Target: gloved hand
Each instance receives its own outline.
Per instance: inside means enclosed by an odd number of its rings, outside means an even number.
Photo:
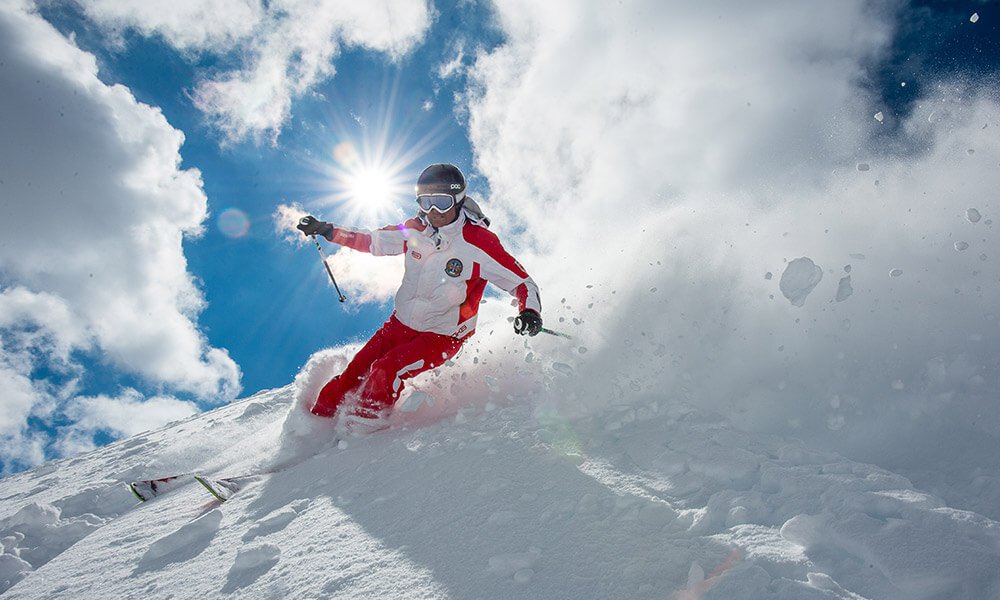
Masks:
[[[332,242],[334,233],[334,226],[329,223],[320,221],[309,214],[301,219],[296,227],[306,236],[319,235]]]
[[[521,311],[518,317],[514,321],[514,329],[517,334],[524,335],[535,336],[541,331],[543,326],[541,316],[535,311],[531,309],[526,309]]]

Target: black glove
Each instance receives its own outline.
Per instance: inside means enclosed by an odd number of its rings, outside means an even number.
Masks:
[[[541,332],[542,328],[542,318],[537,312],[531,309],[526,309],[521,311],[518,317],[514,321],[514,329],[517,334],[524,335],[534,336]]]
[[[320,235],[332,242],[333,241],[334,227],[332,224],[318,220],[310,214],[300,219],[297,228],[307,236]]]

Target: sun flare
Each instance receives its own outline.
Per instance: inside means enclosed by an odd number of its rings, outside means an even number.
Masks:
[[[378,168],[372,167],[364,167],[348,175],[345,182],[346,191],[348,195],[347,201],[353,204],[367,205],[371,210],[379,212],[386,208],[391,208],[398,199],[394,194],[394,187],[392,183],[392,175]]]
[[[319,217],[350,226],[365,228],[378,227],[401,222],[415,214],[414,187],[416,176],[427,162],[441,162],[441,157],[425,158],[435,150],[448,126],[448,121],[424,123],[424,128],[416,135],[412,119],[401,127],[394,126],[396,119],[395,95],[390,91],[376,114],[361,118],[353,113],[345,114],[332,110],[314,130],[318,134],[314,143],[302,156],[303,161],[312,167],[313,177],[303,182],[309,198],[303,199],[308,209]]]

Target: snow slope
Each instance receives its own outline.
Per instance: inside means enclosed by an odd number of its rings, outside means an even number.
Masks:
[[[325,424],[308,424],[295,399],[311,393],[324,374],[314,366],[289,385],[71,459],[57,462],[0,481],[0,589],[6,598],[172,597],[321,598],[604,598],[971,599],[1000,598],[1000,524],[979,514],[950,508],[893,472],[816,450],[800,441],[740,431],[729,418],[698,409],[666,392],[653,402],[616,404],[568,419],[542,391],[520,396],[496,380],[480,397],[458,403],[436,391],[437,401],[400,414],[392,430],[334,445],[295,434],[323,432]],[[288,468],[262,478],[222,504],[189,478],[168,493],[139,505],[124,484],[133,479],[196,471],[223,476],[254,471],[279,460],[292,463]],[[566,366],[550,365],[552,377],[564,377]]]

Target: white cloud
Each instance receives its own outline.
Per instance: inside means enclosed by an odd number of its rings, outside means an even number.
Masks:
[[[9,378],[29,378],[37,368],[54,366],[70,374],[76,369],[72,351],[96,351],[113,366],[153,384],[192,394],[205,401],[226,401],[239,392],[239,369],[223,350],[210,347],[194,320],[205,303],[188,270],[181,243],[184,236],[198,235],[206,215],[206,200],[198,171],[180,168],[183,135],[169,125],[159,110],[137,102],[126,87],[105,85],[98,79],[95,57],[79,50],[37,16],[9,2],[0,7],[0,85],[4,90],[4,110],[0,112],[4,141],[0,148],[0,193],[4,198],[0,227],[0,263],[4,287],[0,294],[0,326]],[[17,404],[17,420],[23,421],[23,394],[2,397],[4,407]],[[11,362],[15,352],[28,359]],[[58,395],[64,399],[72,390],[62,390]],[[34,403],[41,401],[36,389]]]
[[[3,395],[3,409],[0,413],[0,436],[14,436],[20,433],[33,406],[39,402],[40,393],[35,388],[32,381],[23,374],[23,369],[11,364],[10,356],[4,351],[0,356],[0,389]]]
[[[327,261],[341,290],[347,297],[352,306],[369,302],[386,303],[393,298],[402,278],[404,267],[401,258],[379,257],[345,248],[331,250],[336,247],[328,246],[324,249]],[[273,216],[277,234],[290,243],[306,246],[313,246],[313,242],[304,237],[295,227],[301,217],[308,213],[298,204],[278,205]],[[317,263],[322,263],[321,255],[307,247],[304,251],[315,253]]]
[[[105,395],[75,398],[67,408],[66,413],[75,420],[74,427],[88,432],[107,431],[118,437],[127,437],[159,428],[171,422],[183,419],[197,413],[199,409],[193,403],[179,400],[171,397],[159,397],[145,398],[135,390],[127,389],[118,398]]]
[[[369,302],[386,303],[392,300],[402,280],[404,268],[402,257],[379,257],[345,248],[338,251],[327,259],[341,289],[351,302],[359,304]]]
[[[1000,256],[1000,245],[987,225],[967,222],[965,210],[987,206],[999,182],[1000,146],[995,137],[1000,105],[972,87],[942,86],[904,122],[899,153],[883,152],[870,140],[879,123],[864,84],[865,66],[884,54],[893,29],[890,19],[866,2],[804,4],[795,2],[670,4],[650,2],[608,6],[599,2],[505,2],[496,7],[508,41],[475,63],[468,118],[479,170],[488,177],[493,196],[486,202],[495,226],[542,287],[546,321],[578,336],[564,349],[545,338],[546,354],[582,365],[564,387],[612,398],[657,390],[743,415],[742,424],[756,427],[825,426],[831,395],[862,397],[872,406],[853,408],[840,435],[891,426],[900,417],[944,409],[935,399],[943,392],[925,380],[929,360],[970,366],[980,374],[994,373],[999,287],[988,266]],[[825,270],[825,276],[800,309],[790,305],[777,288],[786,261],[807,255]],[[989,405],[966,381],[958,384],[970,414]],[[854,295],[838,304],[833,297],[850,264]],[[894,394],[891,383],[898,378],[910,383],[906,394]],[[971,245],[963,254],[952,245],[961,238]],[[888,277],[892,268],[903,269],[903,277]],[[510,236],[524,226],[519,244]]]
[[[275,0],[264,3],[252,0],[227,0],[210,3],[188,0],[177,3],[105,0],[88,0],[82,4],[87,17],[99,25],[111,40],[120,43],[122,29],[131,28],[146,36],[158,35],[181,52],[199,52],[243,59],[240,68],[206,73],[191,95],[195,104],[229,141],[276,139],[291,114],[292,102],[335,74],[334,59],[346,48],[361,48],[384,54],[397,61],[419,43],[433,16],[426,0],[383,0],[376,2],[356,2],[352,0]]]
[[[336,73],[332,61],[344,46],[356,46],[386,53],[395,58],[402,56],[416,43],[429,24],[428,9],[422,0],[400,0],[378,4],[367,4],[338,0],[329,0],[319,3],[300,0],[287,0],[270,4],[271,19],[251,46],[251,61],[242,70],[201,82],[195,94],[196,105],[208,115],[231,140],[268,135],[275,138],[289,117],[292,100]]]
[[[251,35],[260,22],[264,13],[259,0],[216,0],[209,3],[198,0],[83,0],[81,6],[88,17],[102,24],[108,31],[117,31],[119,36],[125,28],[133,28],[146,36],[161,35],[169,43],[180,50],[201,51],[223,51]]]

